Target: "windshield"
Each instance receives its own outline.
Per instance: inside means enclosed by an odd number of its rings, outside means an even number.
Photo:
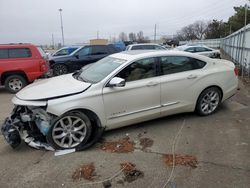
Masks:
[[[82,80],[89,82],[96,83],[102,80],[117,68],[122,64],[126,62],[126,60],[122,59],[115,58],[111,57],[107,57],[100,60],[89,67],[85,69],[83,67],[82,71],[79,76]]]

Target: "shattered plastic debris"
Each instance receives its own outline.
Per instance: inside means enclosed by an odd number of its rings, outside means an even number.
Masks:
[[[117,141],[109,141],[111,142],[105,141],[98,146],[98,148],[99,148],[104,151],[109,151],[113,153],[126,153],[133,152],[134,150],[134,146],[135,144],[132,140],[131,142],[129,137],[126,137]]]
[[[175,165],[179,165],[190,166],[192,168],[197,168],[198,162],[196,157],[188,155],[185,155],[175,154]],[[173,164],[173,155],[171,154],[167,154],[163,155],[163,157],[164,161],[167,166],[172,166]]]
[[[140,145],[142,146],[142,150],[148,149],[147,148],[152,146],[154,142],[152,139],[148,138],[140,138]]]
[[[55,152],[55,156],[59,156],[72,153],[76,151],[75,147],[74,149],[60,150],[59,150]]]
[[[76,169],[72,175],[72,177],[73,181],[77,181],[82,179],[83,178],[90,181],[93,181],[94,178],[92,177],[95,176],[95,167],[93,163],[89,163],[91,164],[82,165],[77,169]]]
[[[138,179],[139,178],[140,178],[144,177],[144,173],[141,171],[137,169],[136,170],[136,165],[132,163],[128,162],[125,162],[120,164],[121,166],[122,171],[125,177],[124,176],[124,181],[130,182],[129,183]]]

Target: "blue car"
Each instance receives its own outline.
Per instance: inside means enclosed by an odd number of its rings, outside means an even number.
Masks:
[[[70,54],[79,48],[80,47],[64,47],[60,49],[51,55],[54,57],[59,56],[69,55]]]

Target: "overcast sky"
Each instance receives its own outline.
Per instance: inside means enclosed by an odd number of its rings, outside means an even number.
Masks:
[[[51,44],[52,33],[56,43],[61,42],[61,38],[60,17],[58,9],[62,8],[63,21],[65,37],[65,43],[70,44],[86,42],[90,39],[96,37],[98,30],[100,38],[118,37],[119,33],[123,31],[127,33],[134,32],[143,31],[145,36],[153,38],[154,28],[154,24],[157,24],[157,33],[159,38],[162,35],[173,35],[184,26],[192,23],[197,20],[208,20],[215,19],[227,21],[230,16],[234,14],[233,6],[244,5],[248,0],[156,0],[0,0],[0,43],[21,42],[31,42],[37,44]]]

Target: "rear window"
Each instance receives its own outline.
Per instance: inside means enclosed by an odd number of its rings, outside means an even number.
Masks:
[[[43,58],[47,58],[47,54],[45,52],[41,47],[37,47],[38,50],[40,54]]]
[[[29,48],[18,48],[16,49],[9,49],[9,58],[24,58],[31,57],[32,53],[31,55],[31,52]]]
[[[4,59],[8,58],[8,49],[0,49],[0,59]]]

